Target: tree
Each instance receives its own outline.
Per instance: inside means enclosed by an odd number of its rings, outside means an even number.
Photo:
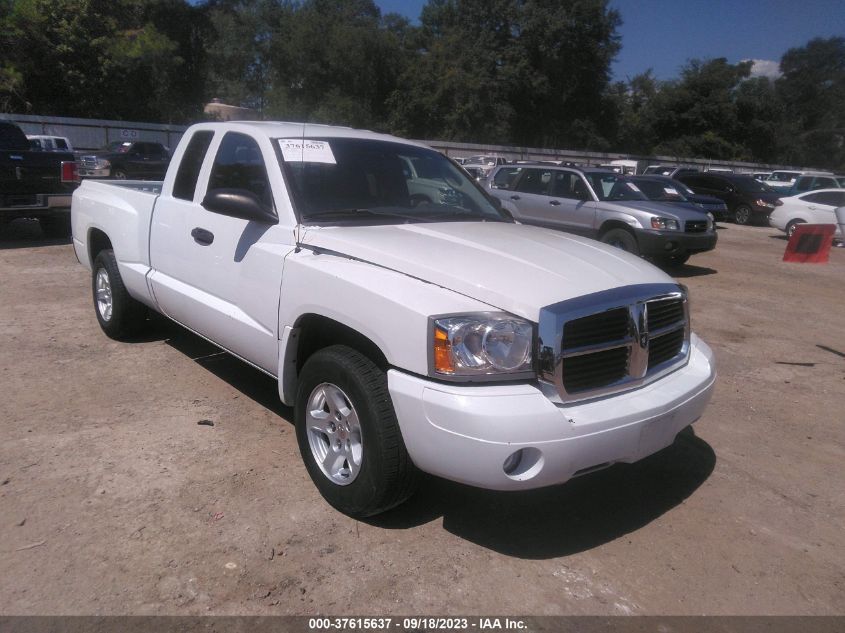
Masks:
[[[792,135],[785,140],[791,161],[801,164],[838,169],[845,168],[845,37],[833,37],[828,39],[814,38],[805,46],[788,50],[781,59],[780,68],[783,75],[776,83],[776,90],[785,105],[787,119],[794,125]]]
[[[183,120],[198,111],[199,101],[186,102],[187,98],[199,100],[199,91],[184,89],[197,83],[184,76],[187,61],[179,54],[196,52],[198,46],[172,40],[166,32],[176,32],[175,23],[195,24],[202,10],[189,5],[182,0],[13,0],[0,14],[2,21],[2,51],[0,59],[0,85],[7,107],[40,113],[99,118],[130,118],[146,120]]]

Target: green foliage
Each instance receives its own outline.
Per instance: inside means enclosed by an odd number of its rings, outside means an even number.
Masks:
[[[417,27],[398,14],[383,15],[371,0],[0,0],[0,110],[58,115],[187,123],[201,118],[202,105],[213,98],[258,110],[267,118],[324,122],[391,131],[409,137],[507,144],[756,161],[845,169],[845,38],[815,39],[783,55],[780,79],[751,76],[751,62],[731,64],[724,58],[688,61],[674,80],[658,81],[649,70],[624,82],[610,83],[610,65],[620,49],[620,17],[607,0],[427,0]]]

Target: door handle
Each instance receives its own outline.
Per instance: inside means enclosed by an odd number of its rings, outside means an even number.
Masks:
[[[197,227],[191,231],[191,236],[193,237],[194,241],[201,245],[206,246],[212,244],[214,240],[214,236],[211,232],[201,228]]]
[[[551,200],[549,203],[550,205],[555,206],[560,206],[561,204],[561,202],[557,200]]]
[[[520,196],[516,195],[512,195],[511,194],[510,199],[515,200],[519,200],[520,198]]]

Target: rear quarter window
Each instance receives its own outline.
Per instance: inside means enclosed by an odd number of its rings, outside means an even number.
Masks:
[[[198,131],[193,135],[183,156],[178,169],[173,188],[173,196],[180,199],[192,201],[195,194],[198,176],[213,135],[212,131]]]

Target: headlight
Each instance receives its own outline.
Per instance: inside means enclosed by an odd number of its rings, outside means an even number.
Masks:
[[[758,199],[754,201],[757,206],[768,208],[774,208],[775,206],[776,205],[768,201],[762,199]]]
[[[679,226],[678,221],[674,219],[659,217],[655,217],[651,218],[651,228],[662,230],[678,230]]]
[[[432,351],[431,374],[437,376],[470,376],[526,373],[533,371],[533,326],[527,321],[504,313],[496,314],[486,313],[446,317],[434,319],[430,343]]]
[[[101,158],[97,158],[95,162],[95,169],[103,169],[108,168],[111,166],[110,161]]]

